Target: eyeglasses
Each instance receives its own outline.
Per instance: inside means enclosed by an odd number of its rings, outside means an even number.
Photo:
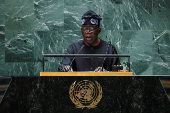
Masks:
[[[91,33],[92,33],[98,28],[95,29],[92,27],[88,28],[82,28],[83,32],[87,32],[87,31]]]

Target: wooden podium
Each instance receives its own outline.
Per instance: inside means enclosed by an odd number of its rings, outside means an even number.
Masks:
[[[133,72],[40,72],[40,76],[133,76]]]

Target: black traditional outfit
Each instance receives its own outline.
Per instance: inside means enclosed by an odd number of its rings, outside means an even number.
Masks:
[[[77,57],[73,60],[74,59],[70,57],[65,57],[62,62],[60,66],[59,67],[59,71],[60,71],[65,67],[63,66],[69,65],[72,63],[71,67],[72,67],[73,71],[93,71],[98,67],[102,67],[108,71],[110,71],[112,70],[112,66],[116,65],[120,65],[120,63],[119,58],[104,58],[100,57],[100,58],[95,57],[91,58],[85,58]],[[114,46],[109,43],[104,41],[100,39],[100,43],[96,46],[92,47],[93,46],[88,46],[85,44],[83,40],[79,41],[74,43],[69,46],[66,52],[66,54],[99,54],[117,54],[117,52]]]

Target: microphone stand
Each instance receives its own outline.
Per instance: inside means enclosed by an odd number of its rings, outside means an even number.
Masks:
[[[107,49],[106,52],[107,55],[109,47],[111,43],[111,42],[109,40]],[[103,71],[104,62],[106,58],[105,56],[102,64],[102,69]]]
[[[71,62],[69,66],[70,66],[69,69],[70,72],[71,70],[71,66],[73,62],[75,59],[75,57],[74,57]],[[84,46],[83,44],[77,54],[81,53],[80,52],[84,47]]]

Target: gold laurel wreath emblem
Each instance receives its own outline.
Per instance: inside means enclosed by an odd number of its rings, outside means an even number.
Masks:
[[[72,102],[76,105],[76,108],[82,108],[82,109],[86,107],[87,109],[88,107],[88,109],[97,107],[97,105],[100,101],[102,97],[102,88],[100,84],[96,81],[95,82],[97,87],[98,93],[97,99],[96,97],[95,99],[93,98],[94,99],[90,104],[86,105],[85,105],[78,99],[74,97],[76,97],[74,93],[76,87],[74,87],[78,84],[76,84],[76,80],[70,87],[69,92],[70,98]],[[87,82],[87,81],[94,84],[93,82],[86,80],[82,80],[84,81],[81,81],[78,83],[83,82]],[[81,87],[81,85],[79,84],[77,85]],[[93,87],[91,83],[90,85],[94,88],[94,85]]]

